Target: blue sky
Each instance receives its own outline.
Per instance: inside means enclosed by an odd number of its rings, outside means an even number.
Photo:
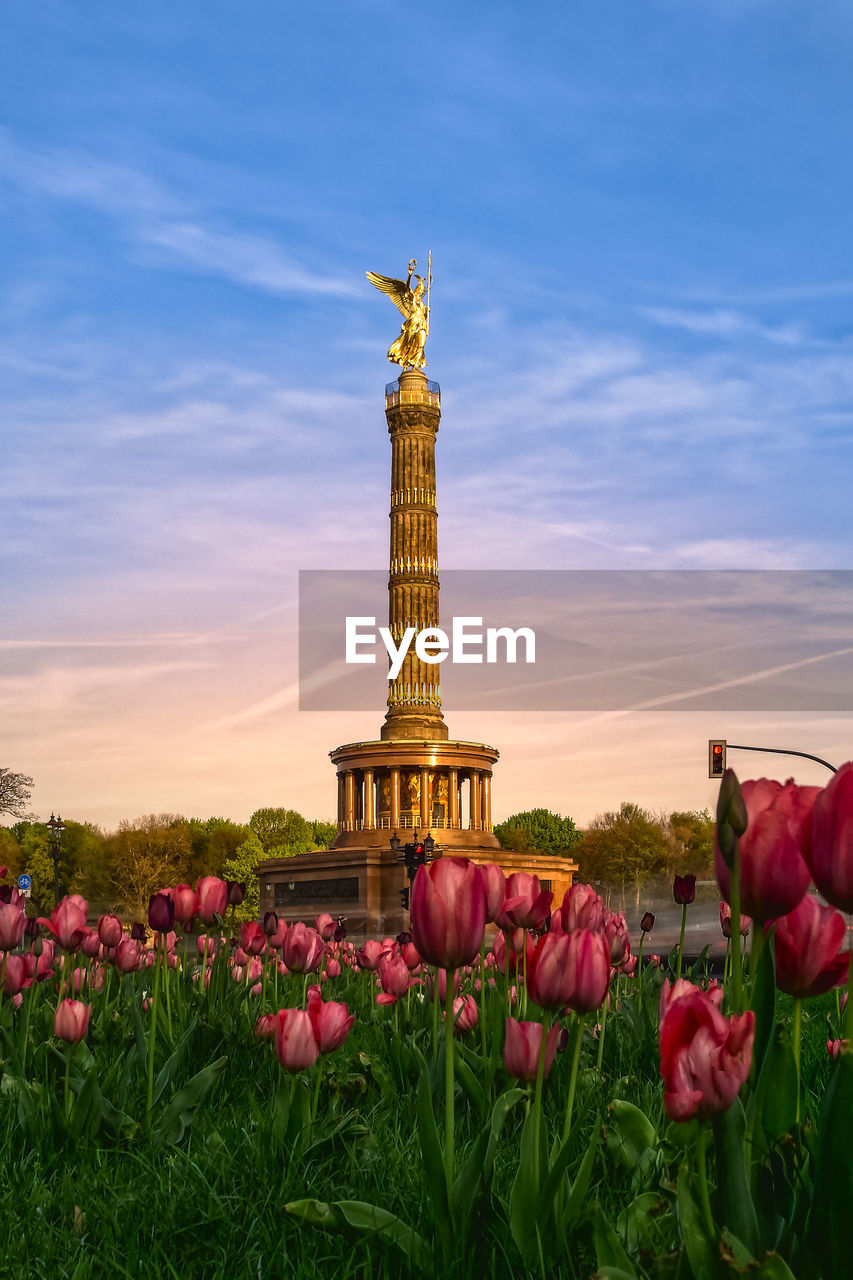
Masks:
[[[329,748],[375,734],[380,716],[298,713],[295,709],[297,569],[382,566],[386,560],[388,456],[382,396],[397,313],[363,279],[367,268],[394,275],[432,248],[435,281],[428,372],[443,384],[439,469],[441,563],[448,568],[850,568],[849,478],[853,461],[853,250],[850,237],[853,14],[848,4],[726,0],[400,6],[352,1],[318,7],[263,0],[80,5],[58,2],[5,5],[0,53],[0,420],[2,424],[0,692],[3,762],[36,777],[35,807],[104,822],[157,810],[245,817],[258,805],[280,803],[328,817],[335,802]],[[608,717],[484,714],[457,721],[447,707],[451,733],[501,746],[496,812],[544,803],[583,820],[628,798],[660,809],[709,803],[704,744],[711,735],[796,747],[840,760],[849,756],[850,718],[669,715]]]

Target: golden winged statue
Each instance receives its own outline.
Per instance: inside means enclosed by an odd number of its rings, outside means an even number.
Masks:
[[[408,276],[405,281],[366,271],[367,279],[378,289],[389,296],[404,318],[400,334],[387,352],[388,360],[401,366],[404,370],[408,368],[421,369],[427,364],[424,354],[425,343],[429,332],[429,289],[432,279],[429,266],[426,280],[414,272],[418,262],[413,258],[409,264]],[[416,282],[413,289],[412,280]]]

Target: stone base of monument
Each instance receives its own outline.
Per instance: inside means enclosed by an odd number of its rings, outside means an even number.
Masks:
[[[393,936],[409,927],[409,914],[401,905],[400,891],[408,884],[405,871],[390,848],[390,831],[369,833],[385,839],[360,847],[342,847],[302,854],[291,858],[266,860],[259,869],[261,914],[272,910],[289,923],[301,920],[313,924],[315,916],[322,912],[345,919],[348,938],[361,942],[365,937]],[[494,847],[484,848],[480,840],[487,832],[432,832],[444,856],[464,856],[477,863],[498,863],[507,875],[521,871],[539,876],[543,888],[552,890],[558,908],[578,866],[568,857],[536,856],[500,849],[493,835]],[[397,832],[403,844],[412,839],[414,831],[402,828]],[[452,834],[455,838],[452,845],[443,838]]]

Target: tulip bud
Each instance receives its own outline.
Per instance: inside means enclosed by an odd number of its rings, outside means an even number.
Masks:
[[[130,937],[134,941],[144,943],[147,935],[145,925],[140,922],[135,922],[131,927]]]
[[[245,882],[226,880],[228,904],[233,907],[240,906],[244,900],[246,895],[247,886]]]
[[[79,1001],[71,999],[64,999],[59,1004],[56,1010],[54,1021],[54,1032],[57,1037],[73,1044],[78,1043],[85,1037],[89,1022],[91,1007]]]
[[[151,896],[149,904],[148,919],[149,927],[154,931],[160,933],[167,933],[172,929],[175,917],[174,900],[167,894],[162,892]]]
[[[692,904],[695,899],[695,893],[696,877],[692,873],[684,876],[675,875],[673,885],[673,896],[674,900],[677,905],[687,905]]]
[[[748,814],[746,805],[738,778],[732,769],[726,769],[720,785],[716,813],[716,838],[721,855],[730,870],[733,866],[738,837],[744,834],[748,825]]]
[[[643,916],[640,925],[641,931],[645,934],[651,932],[654,927],[655,921],[655,915],[650,912],[646,912]]]
[[[267,937],[271,937],[275,934],[278,927],[278,916],[273,910],[265,913],[263,921],[263,931]]]

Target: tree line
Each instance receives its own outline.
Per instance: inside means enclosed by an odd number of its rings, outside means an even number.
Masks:
[[[244,825],[222,817],[190,818],[170,813],[149,814],[120,822],[115,830],[107,831],[94,824],[63,819],[65,828],[59,842],[59,893],[79,893],[101,911],[114,910],[125,917],[145,918],[150,895],[161,888],[183,882],[194,884],[199,877],[210,875],[247,882],[246,909],[257,914],[259,890],[255,870],[259,862],[271,857],[288,857],[314,849],[327,848],[336,833],[336,825],[320,820],[308,820],[292,808],[259,808]],[[28,815],[8,827],[0,827],[0,865],[6,865],[13,883],[23,871],[32,877],[30,914],[46,914],[53,908],[54,870],[50,833],[45,824]]]

